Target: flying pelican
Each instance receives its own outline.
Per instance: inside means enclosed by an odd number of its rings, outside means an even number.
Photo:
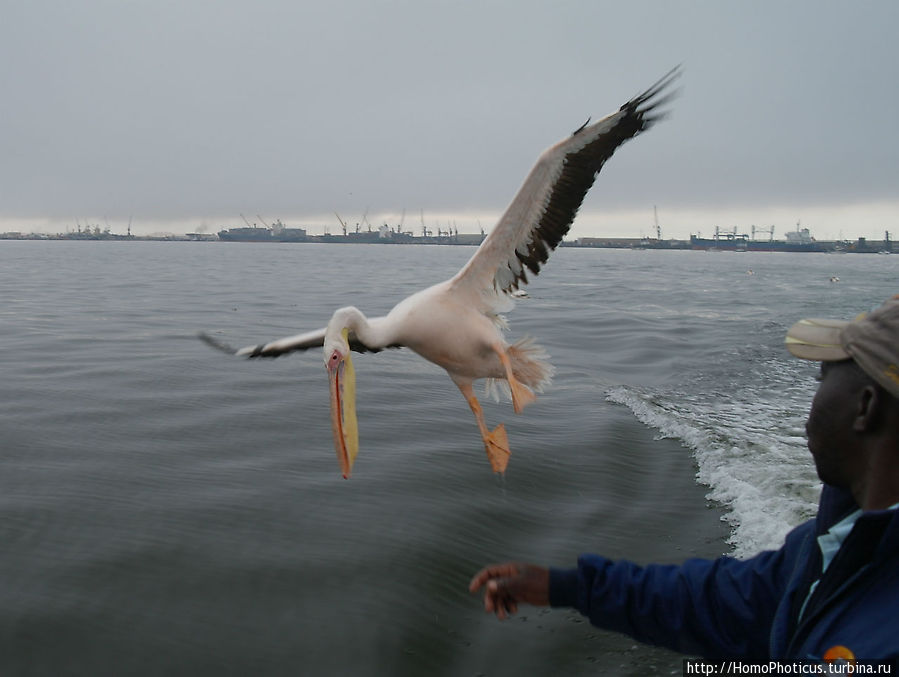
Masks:
[[[454,277],[418,292],[399,302],[385,317],[368,318],[354,306],[337,309],[325,328],[234,351],[206,334],[200,336],[211,345],[248,358],[271,357],[322,346],[330,383],[331,417],[335,448],[344,478],[348,478],[359,448],[355,408],[355,378],[349,351],[374,352],[390,347],[407,347],[446,370],[467,401],[475,417],[493,472],[504,472],[511,454],[504,424],[490,431],[485,424],[482,408],[472,389],[474,380],[486,378],[489,385],[507,386],[516,413],[534,401],[554,372],[543,349],[527,338],[509,345],[502,333],[508,328],[502,313],[511,310],[518,287],[528,282],[527,271],[536,274],[569,229],[584,198],[607,159],[623,143],[648,128],[663,115],[656,110],[673,95],[661,95],[679,74],[677,67],[643,93],[629,100],[616,112],[591,125],[588,120],[569,137],[543,152],[496,226],[467,263]]]

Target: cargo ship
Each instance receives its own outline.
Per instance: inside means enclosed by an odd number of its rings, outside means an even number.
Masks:
[[[256,242],[303,242],[307,241],[306,229],[285,227],[280,221],[276,221],[271,227],[264,227],[251,226],[221,230],[218,234],[219,239],[223,241]]]
[[[744,233],[740,235],[736,232],[722,232],[716,227],[715,237],[711,238],[704,238],[690,234],[690,248],[696,250],[790,252],[826,252],[834,250],[833,243],[818,242],[810,233],[808,228],[803,228],[799,230],[786,233],[786,240],[757,240]]]

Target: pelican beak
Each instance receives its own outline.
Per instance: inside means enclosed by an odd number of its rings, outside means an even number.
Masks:
[[[348,352],[345,357],[328,366],[330,385],[330,409],[332,428],[335,448],[344,478],[348,479],[351,473],[351,469],[358,452],[358,431],[355,407],[355,376],[351,358]]]

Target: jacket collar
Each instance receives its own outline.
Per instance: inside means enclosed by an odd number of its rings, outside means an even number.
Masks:
[[[851,494],[848,490],[824,484],[819,504],[819,509],[815,527],[816,537],[826,532],[834,525],[854,511],[859,508]],[[871,511],[863,513],[859,520],[881,522],[882,533],[878,554],[885,554],[899,549],[899,509]]]
[[[816,537],[826,532],[834,525],[851,513],[859,508],[851,494],[848,490],[824,484],[821,494],[816,522]]]

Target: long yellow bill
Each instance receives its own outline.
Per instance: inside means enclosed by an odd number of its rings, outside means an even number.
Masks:
[[[348,353],[345,358],[330,374],[330,404],[332,428],[335,448],[344,478],[350,477],[352,467],[358,453],[358,429],[355,405],[355,375],[351,358]]]

